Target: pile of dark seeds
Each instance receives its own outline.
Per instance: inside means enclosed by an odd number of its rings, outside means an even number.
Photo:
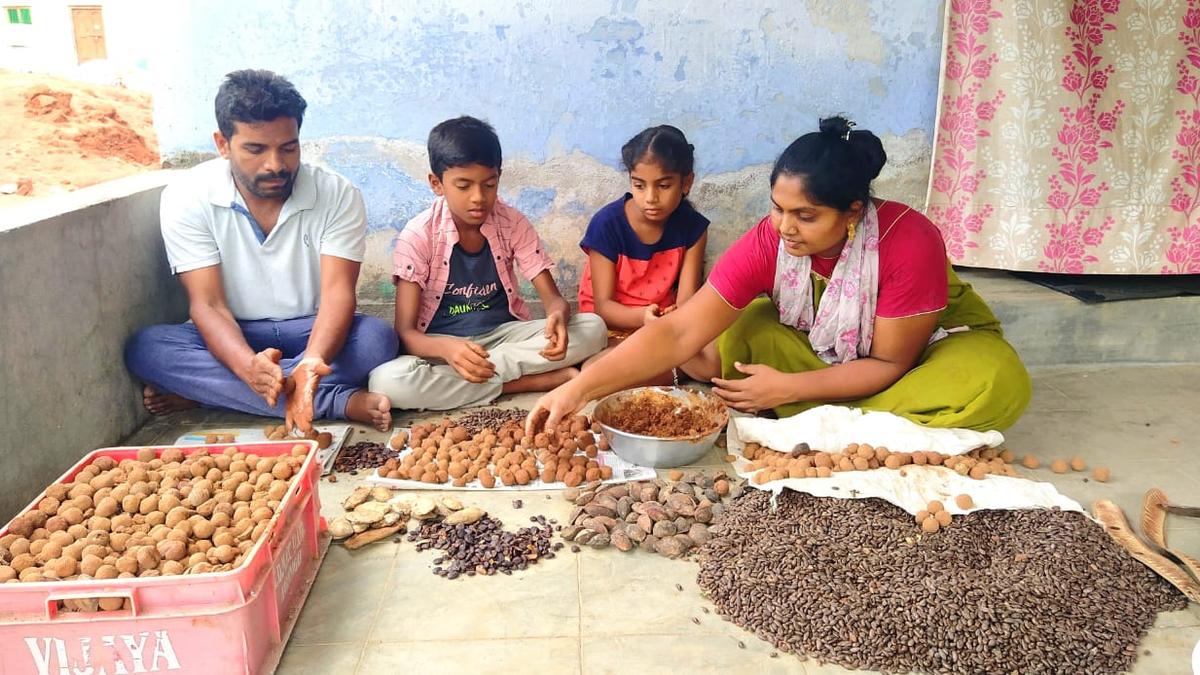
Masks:
[[[909,514],[883,501],[828,499],[785,491],[772,511],[768,493],[752,491],[729,508],[701,552],[700,588],[713,600],[720,615],[785,651],[856,669],[958,673],[1108,673],[1126,671],[1137,657],[1138,642],[1160,611],[1185,608],[1183,596],[1116,545],[1099,526],[1078,513],[1053,510],[981,511],[954,518],[954,524],[934,535],[922,535]]]
[[[486,516],[475,523],[468,525],[448,525],[442,522],[426,522],[415,532],[408,535],[408,540],[416,542],[416,550],[422,551],[434,548],[444,551],[447,555],[435,559],[433,573],[448,579],[455,579],[462,575],[472,576],[479,575],[491,576],[499,572],[508,575],[517,570],[523,570],[541,560],[555,557],[555,550],[561,550],[563,543],[550,544],[553,528],[544,516],[531,517],[532,526],[512,532],[506,531],[500,521],[490,516]]]
[[[455,420],[457,424],[464,427],[473,435],[485,429],[498,430],[505,422],[514,421],[523,424],[529,412],[528,410],[517,408],[489,408],[464,415]]]
[[[334,472],[349,472],[354,475],[358,470],[375,468],[384,464],[387,460],[398,456],[397,452],[385,445],[366,441],[362,441],[348,445],[342,448],[335,460],[333,468]]]

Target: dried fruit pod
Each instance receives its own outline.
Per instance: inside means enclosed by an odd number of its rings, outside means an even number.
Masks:
[[[483,510],[477,507],[468,507],[455,511],[445,518],[445,522],[450,525],[471,524],[479,521],[485,514]]]
[[[371,488],[366,486],[358,487],[342,501],[342,508],[347,511],[352,511],[357,507],[371,498]]]
[[[628,552],[633,548],[634,542],[624,529],[618,529],[611,532],[609,535],[612,545],[619,550],[623,552]]]
[[[415,501],[410,510],[410,515],[419,520],[426,520],[435,518],[437,515],[437,505],[432,498],[425,497],[418,497]]]
[[[373,542],[384,540],[396,534],[403,527],[402,523],[390,526],[375,529],[353,536],[345,541],[346,549],[355,550]]]
[[[655,544],[655,551],[662,555],[671,558],[676,558],[682,555],[686,552],[687,548],[684,541],[674,536],[670,536],[663,538],[659,538]]]

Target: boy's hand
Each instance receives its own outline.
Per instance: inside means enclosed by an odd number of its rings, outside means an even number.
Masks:
[[[488,353],[485,348],[478,344],[465,339],[449,338],[450,343],[446,351],[445,359],[461,377],[472,383],[482,383],[488,381],[495,373],[495,366],[488,359]]]
[[[558,361],[565,358],[568,346],[568,335],[565,316],[561,313],[556,312],[548,314],[546,321],[545,336],[548,342],[547,346],[538,353],[549,361]]]

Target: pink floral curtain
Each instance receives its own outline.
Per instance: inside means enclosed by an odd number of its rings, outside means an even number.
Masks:
[[[955,264],[999,269],[1084,274],[1180,274],[1200,272],[1200,0],[948,0],[941,91],[927,213],[941,229],[950,255]]]

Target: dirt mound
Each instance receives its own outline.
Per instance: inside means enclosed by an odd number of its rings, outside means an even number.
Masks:
[[[48,76],[0,71],[0,146],[0,186],[21,186],[17,193],[28,192],[35,196],[66,191],[120,177],[158,168],[160,161],[151,119],[151,100],[148,94],[122,88],[70,81]],[[0,206],[19,199],[18,195],[0,194]]]

